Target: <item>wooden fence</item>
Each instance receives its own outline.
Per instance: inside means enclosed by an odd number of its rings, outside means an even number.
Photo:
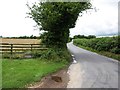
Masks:
[[[10,53],[12,55],[14,53],[22,53],[26,51],[40,50],[47,50],[46,46],[43,44],[16,44],[4,43],[0,43],[0,53]]]

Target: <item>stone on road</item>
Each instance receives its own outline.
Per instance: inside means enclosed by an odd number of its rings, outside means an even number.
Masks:
[[[72,55],[74,55],[75,58],[77,62],[76,64],[71,64],[71,66],[69,68],[68,73],[69,71],[69,76],[70,80],[68,84],[67,88],[118,88],[118,72],[119,74],[118,64],[119,62],[110,58],[100,55],[97,54],[80,48],[72,44],[72,42],[70,43],[68,43],[67,46],[70,51]]]

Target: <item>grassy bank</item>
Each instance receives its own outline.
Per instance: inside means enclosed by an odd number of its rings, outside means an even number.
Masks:
[[[118,42],[118,37],[104,37],[106,38],[102,38],[88,39],[74,39],[74,42],[73,42],[75,45],[85,49],[90,50],[90,51],[95,52],[108,57],[115,59],[120,60],[120,56],[119,52],[120,50],[118,47],[119,43]]]
[[[25,59],[17,60],[13,59],[15,60],[4,59],[2,62],[2,87],[5,88],[16,88],[25,87],[25,85],[33,83],[40,80],[42,77],[46,75],[56,71],[68,65],[68,63],[64,61],[65,62],[58,62],[50,61],[42,59]]]

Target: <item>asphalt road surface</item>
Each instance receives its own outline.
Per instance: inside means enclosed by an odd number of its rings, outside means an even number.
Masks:
[[[73,56],[74,54],[75,60],[76,58],[77,63],[73,64],[70,66],[68,71],[70,76],[70,80],[67,87],[70,88],[117,88],[119,87],[118,82],[118,78],[119,74],[117,73],[119,73],[118,64],[119,62],[113,59],[91,52],[78,47],[72,44],[72,42],[70,43],[68,43],[67,46],[70,51]]]

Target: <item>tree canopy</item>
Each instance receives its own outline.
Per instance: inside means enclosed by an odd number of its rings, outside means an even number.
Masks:
[[[80,39],[84,38],[89,39],[96,38],[96,36],[94,35],[87,35],[89,36],[81,35],[76,35],[72,38],[77,39],[79,38]]]
[[[40,30],[42,30],[47,31],[46,38],[46,44],[51,47],[56,47],[61,48],[66,47],[66,44],[68,40],[69,36],[69,30],[70,28],[74,28],[75,26],[76,21],[79,15],[79,13],[83,13],[81,12],[87,10],[85,9],[90,9],[91,7],[91,5],[89,1],[85,2],[41,2],[34,4],[31,8],[28,4],[28,6],[30,10],[29,14],[31,19],[32,18],[35,21],[40,28]]]

